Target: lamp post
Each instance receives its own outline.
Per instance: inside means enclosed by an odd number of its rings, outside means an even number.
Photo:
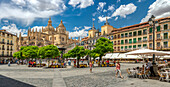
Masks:
[[[153,33],[153,50],[155,50],[155,26],[158,26],[158,21],[155,21],[155,18],[153,14],[150,19],[149,17],[148,23],[149,21],[149,25],[152,27],[153,31],[152,29]],[[153,75],[157,75],[158,73],[157,72],[158,68],[155,62],[155,54],[153,54],[153,58],[152,62],[153,68]]]

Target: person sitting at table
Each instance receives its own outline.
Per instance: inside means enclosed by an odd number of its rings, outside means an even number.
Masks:
[[[109,67],[109,60],[106,61],[107,67]]]

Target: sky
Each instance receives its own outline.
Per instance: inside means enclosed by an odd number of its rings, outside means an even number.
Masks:
[[[148,20],[151,15],[155,15],[157,19],[158,18],[166,17],[170,16],[170,0],[0,0],[0,29],[4,29],[14,34],[18,33],[18,36],[21,31],[22,36],[26,36],[27,35],[27,31],[30,27],[31,29],[35,28],[40,29],[43,27],[47,26],[48,20],[50,16],[51,18],[53,27],[56,28],[59,24],[62,19],[67,31],[69,31],[69,37],[72,38],[80,37],[82,38],[88,36],[88,31],[92,26],[93,21],[96,28],[101,30],[101,26],[103,26],[107,17],[108,21],[113,27],[118,28],[132,25],[148,21]]]

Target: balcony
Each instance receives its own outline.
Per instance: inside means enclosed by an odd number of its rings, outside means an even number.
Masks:
[[[9,45],[9,43],[6,44]]]
[[[143,41],[141,40],[139,41],[137,42],[140,43]]]
[[[9,49],[12,51],[13,51],[13,49]]]
[[[129,37],[132,37],[132,35],[129,35]]]
[[[5,48],[2,48],[2,50],[5,50]]]
[[[125,37],[128,37],[128,35],[125,35]]]
[[[1,56],[0,54],[0,57],[14,57],[11,55],[6,55],[2,54]]]
[[[5,44],[5,42],[0,42],[1,44]]]
[[[9,50],[9,48],[6,49]]]
[[[10,43],[10,45],[13,45],[13,43]]]
[[[143,42],[147,42],[147,39],[146,39],[144,40],[143,41]]]
[[[143,32],[143,35],[147,35],[147,32]]]

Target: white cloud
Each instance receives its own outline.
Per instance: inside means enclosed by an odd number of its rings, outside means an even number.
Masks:
[[[48,18],[50,16],[59,14],[63,12],[64,10],[65,12],[66,7],[64,1],[65,0],[13,0],[9,3],[4,2],[0,3],[0,13],[1,11],[0,19],[5,18],[13,20],[21,21],[23,23],[27,25],[31,24],[35,19],[36,18]]]
[[[103,12],[107,12],[108,11],[104,9]]]
[[[108,6],[108,10],[112,11],[116,8],[113,7],[116,5],[110,5],[112,6]]]
[[[117,4],[119,2],[121,2],[121,0],[117,0]]]
[[[130,3],[126,5],[122,5],[117,9],[116,10],[112,15],[112,17],[114,17],[118,16],[126,18],[126,14],[127,15],[134,13],[136,10],[137,6],[136,6],[132,3]]]
[[[74,7],[81,8],[85,8],[94,4],[94,1],[92,0],[71,0],[67,3],[70,5]]]
[[[138,2],[141,2],[141,0],[138,0]]]
[[[103,17],[103,15],[98,17],[100,23],[101,22],[106,21],[106,17]],[[107,19],[110,19],[112,17],[107,17]]]
[[[27,30],[25,29],[18,29],[16,25],[17,24],[10,24],[12,25],[4,26],[0,29],[2,29],[6,30],[6,31],[16,35],[16,32],[19,37],[20,31],[22,36],[26,36]]]
[[[118,18],[117,16],[114,20],[116,21]]]
[[[152,15],[153,15],[157,18],[167,17],[170,16],[170,0],[156,0],[154,3],[149,6],[149,9],[147,15],[146,14],[145,18],[144,18],[140,21],[143,22],[149,21],[148,20],[151,16]]]
[[[78,30],[82,27],[76,27],[72,30]]]
[[[81,30],[77,30],[74,32],[69,32],[69,37],[75,38],[76,37],[83,37],[81,38],[86,37],[88,36],[88,31],[86,31],[92,27],[86,26],[83,27],[85,28]]]
[[[102,11],[104,6],[106,5],[106,2],[99,2],[98,6],[97,11]]]

